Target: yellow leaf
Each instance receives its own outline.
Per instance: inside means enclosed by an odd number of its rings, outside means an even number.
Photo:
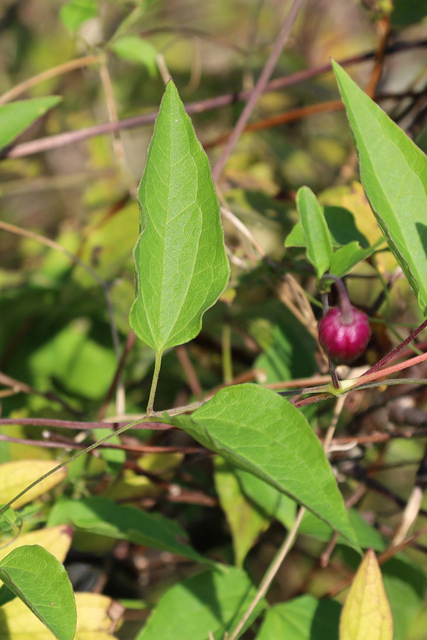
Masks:
[[[0,465],[0,504],[6,504],[33,482],[55,467],[57,463],[53,461],[41,460],[21,460],[4,463]],[[13,504],[14,509],[19,508],[45,493],[62,481],[66,475],[66,469],[62,468],[41,482],[31,489],[15,502]]]
[[[61,562],[63,562],[71,544],[72,536],[72,528],[68,525],[61,525],[50,528],[41,529],[30,533],[20,535],[10,543],[7,539],[1,541],[0,550],[0,561],[13,550],[24,545],[39,545],[43,547],[53,555]]]
[[[89,593],[75,593],[77,610],[77,632],[74,640],[115,640],[113,633],[120,623],[123,611],[123,607],[106,596]],[[2,614],[0,618],[0,638],[6,640],[54,640],[54,636],[20,599],[15,599],[1,608]]]
[[[341,614],[340,627],[340,640],[393,640],[393,622],[392,615],[384,587],[381,572],[374,551],[369,549],[355,576]]]

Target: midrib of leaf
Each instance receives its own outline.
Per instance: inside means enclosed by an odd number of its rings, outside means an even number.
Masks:
[[[162,272],[162,283],[159,304],[159,312],[161,319],[163,316],[165,325],[170,325],[169,333],[163,337],[163,343],[166,344],[174,333],[177,322],[182,312],[188,297],[198,257],[198,250],[194,255],[192,266],[192,270],[186,270],[186,274],[187,285],[185,295],[182,299],[182,303],[176,311],[173,324],[169,322],[166,317],[167,307],[170,303],[169,298],[164,294],[168,287],[164,285],[170,280],[167,276],[168,271],[167,266],[167,262],[164,258],[166,252],[169,248],[167,242],[163,242],[164,238],[162,238],[162,254],[163,258],[162,263],[163,267]],[[168,165],[169,169],[166,187],[168,190],[168,195],[166,211],[165,230],[180,216],[183,216],[186,211],[192,208],[199,212],[197,220],[200,222],[200,209],[196,204],[198,187],[195,196],[195,202],[175,214],[170,218],[168,214],[172,211],[172,205],[175,198],[171,197],[172,186],[167,187],[168,184],[171,185],[170,176],[176,175],[173,170],[178,165],[188,159],[194,164],[194,160],[189,152],[185,157],[180,157],[176,162],[172,163],[173,149],[171,143],[168,150],[169,152]],[[172,123],[173,115],[169,113],[169,139],[172,140],[173,134]],[[188,150],[192,149],[187,127],[185,129],[186,141]],[[199,225],[198,239],[200,240],[202,225]],[[199,241],[197,245],[199,250],[200,245]],[[173,237],[169,242],[174,242]]]

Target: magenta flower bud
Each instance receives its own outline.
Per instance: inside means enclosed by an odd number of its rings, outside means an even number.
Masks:
[[[319,341],[329,358],[336,364],[349,364],[355,360],[363,354],[365,350],[371,335],[368,316],[354,307],[350,305],[344,313],[341,307],[332,307],[320,321],[318,325]]]

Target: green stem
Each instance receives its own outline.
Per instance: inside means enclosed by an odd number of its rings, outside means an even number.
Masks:
[[[223,376],[223,380],[225,384],[230,384],[233,379],[232,359],[231,350],[231,326],[227,322],[223,325],[222,336],[222,360]]]
[[[147,414],[150,415],[154,413],[154,401],[157,388],[160,370],[161,366],[162,354],[164,352],[156,352],[154,369],[149,398],[147,409]]]

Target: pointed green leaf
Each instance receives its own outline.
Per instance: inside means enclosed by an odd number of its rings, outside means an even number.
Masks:
[[[418,299],[421,308],[425,313],[427,305],[427,157],[385,113],[358,87],[338,64],[333,63],[334,69],[352,130],[359,158],[361,178],[366,194],[379,225]]]
[[[307,242],[307,257],[315,269],[318,278],[322,277],[329,268],[333,253],[331,237],[327,226],[322,208],[313,192],[307,187],[303,187],[298,190],[296,198],[296,204]]]
[[[256,592],[244,571],[233,568],[224,568],[224,571],[207,571],[187,579],[168,590],[163,596],[136,640],[207,640],[211,638],[223,640],[225,632],[232,632],[248,608]],[[250,618],[246,627],[256,618],[265,606],[265,602],[261,601]]]
[[[355,266],[360,262],[371,256],[379,247],[385,241],[381,238],[373,245],[366,249],[361,248],[358,242],[354,241],[342,247],[335,252],[332,258],[330,268],[330,272],[338,277],[342,277],[348,273]]]
[[[51,512],[49,520],[50,527],[57,524],[69,523],[79,528],[97,534],[127,540],[131,542],[174,553],[204,563],[211,562],[199,554],[187,543],[188,536],[184,530],[175,522],[159,514],[151,514],[135,508],[117,504],[104,498],[96,497],[90,497],[78,500],[63,500],[57,503]]]
[[[321,444],[302,413],[282,397],[270,390],[250,384],[243,384],[222,390],[213,398],[190,416],[168,417],[168,422],[173,421],[205,446],[218,453],[233,464],[258,476],[306,507],[344,536],[355,549],[360,550],[356,535],[352,527],[334,476]]]
[[[73,590],[64,566],[52,555],[42,547],[37,545],[16,548],[0,562],[0,578],[9,589],[26,604],[29,608],[59,640],[72,640],[75,634],[76,626],[76,608]]]
[[[393,640],[393,619],[382,580],[381,572],[374,551],[369,550],[361,564],[354,579],[341,613],[340,628],[340,640],[389,640]]]
[[[356,240],[362,248],[369,248],[369,243],[366,237],[361,233],[357,227],[353,213],[343,207],[326,205],[321,207],[330,233],[333,248],[338,248]],[[286,247],[306,247],[306,237],[300,220],[294,226],[290,234],[286,237],[285,244]]]
[[[191,340],[199,333],[204,312],[215,303],[225,288],[229,277],[229,266],[225,251],[218,204],[208,160],[196,136],[190,120],[185,111],[174,84],[170,80],[163,98],[148,155],[146,168],[138,192],[141,208],[141,234],[135,249],[137,295],[130,314],[130,323],[138,337],[159,353],[165,349]]]
[[[341,607],[339,603],[333,600],[319,600],[309,595],[305,595],[293,599],[286,603],[275,605],[269,609],[258,634],[255,640],[278,640],[282,638],[292,640],[338,640],[339,618]]]
[[[62,100],[61,96],[45,96],[47,97],[37,98],[0,105],[0,150],[6,147],[14,140],[34,122]]]

